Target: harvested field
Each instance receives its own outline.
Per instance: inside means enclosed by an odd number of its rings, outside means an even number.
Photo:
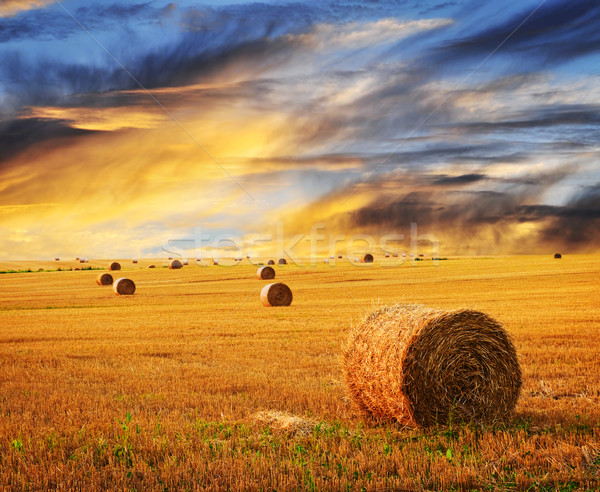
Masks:
[[[264,283],[256,281],[256,266],[242,263],[234,267],[187,266],[175,276],[165,268],[145,268],[162,260],[144,260],[126,275],[136,281],[134,296],[119,296],[96,285],[97,271],[55,271],[62,262],[2,262],[3,271],[33,270],[0,276],[0,489],[129,489],[288,489],[521,490],[588,490],[600,487],[600,299],[597,294],[600,271],[600,256],[565,255],[559,262],[550,254],[542,256],[426,260],[393,268],[383,265],[383,255],[370,267],[323,263],[311,268],[291,264],[277,273],[277,279],[293,288],[294,302],[284,309],[264,309],[258,297]],[[507,424],[478,426],[455,423],[426,429],[379,423],[355,410],[348,397],[340,357],[349,333],[370,311],[395,302],[419,304],[442,310],[469,309],[481,311],[499,321],[513,338],[522,372],[522,389],[514,414]]]

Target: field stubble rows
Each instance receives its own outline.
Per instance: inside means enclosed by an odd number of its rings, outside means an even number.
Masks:
[[[600,256],[567,256],[560,260],[534,256],[479,259],[464,258],[386,268],[384,261],[362,267],[343,264],[312,267],[278,266],[276,280],[288,283],[295,295],[291,307],[262,308],[258,296],[265,281],[257,280],[255,265],[202,268],[194,265],[175,271],[129,264],[120,274],[133,279],[138,287],[134,296],[122,297],[94,283],[98,271],[56,271],[0,275],[0,486],[13,488],[72,487],[148,488],[281,489],[401,488],[408,489],[586,489],[600,486],[600,301],[599,296]],[[400,301],[450,309],[466,307],[484,311],[502,322],[514,338],[523,372],[523,388],[513,421],[505,426],[483,429],[462,424],[424,431],[374,423],[355,412],[346,397],[339,357],[350,328],[377,305]],[[35,263],[31,269],[52,268],[52,264]]]

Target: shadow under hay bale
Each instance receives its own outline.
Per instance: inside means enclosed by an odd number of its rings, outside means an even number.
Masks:
[[[109,266],[109,271],[116,271],[121,270],[121,265],[117,262],[112,262]]]
[[[267,280],[274,279],[276,274],[275,275],[275,271],[272,267],[268,266],[262,266],[264,267],[260,267],[257,271],[257,277],[262,280]]]
[[[263,305],[268,307],[277,306],[287,306],[291,305],[293,298],[292,290],[286,285],[282,283],[273,283],[264,286],[260,294],[260,299]]]
[[[102,273],[97,276],[96,280],[96,284],[105,286],[110,285],[113,283],[113,276],[107,273]]]
[[[169,264],[169,269],[181,269],[183,266],[183,264],[178,260],[172,260]]]
[[[404,425],[417,426],[445,425],[449,420],[479,423],[499,422],[508,418],[515,406],[521,386],[521,373],[515,349],[509,336],[499,323],[484,313],[471,310],[444,311],[429,309],[422,306],[399,304],[383,308],[369,315],[353,332],[344,350],[343,365],[347,387],[353,401],[360,410],[380,420],[398,422]]]
[[[555,253],[554,255],[554,259],[561,259],[562,257],[563,256],[559,253]]]
[[[136,289],[135,283],[131,280],[126,278],[121,278],[116,280],[113,284],[113,288],[114,292],[118,295],[133,295]]]
[[[361,258],[361,262],[364,263],[373,263],[374,259],[373,255],[371,254],[366,254]]]

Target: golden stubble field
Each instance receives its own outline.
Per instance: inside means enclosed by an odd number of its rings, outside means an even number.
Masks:
[[[59,263],[0,263],[0,270],[32,269],[36,272],[0,274],[0,487],[11,489],[72,488],[151,489],[266,489],[544,490],[586,490],[600,487],[600,256],[566,256],[558,261],[549,256],[448,259],[434,264],[431,260],[391,267],[391,261],[376,258],[374,266],[355,266],[338,259],[336,265],[276,266],[277,278],[291,287],[295,298],[291,307],[265,308],[259,303],[259,291],[268,281],[257,280],[255,264],[203,267],[192,265],[173,271],[163,268],[164,261],[156,260],[157,269],[147,269],[148,261],[122,261],[124,269],[113,276],[133,278],[138,288],[134,296],[114,296],[112,288],[95,285],[99,271],[36,271],[40,268],[56,269]],[[448,309],[467,307],[484,311],[502,322],[514,338],[523,372],[523,389],[513,420],[505,425],[487,428],[465,425],[420,430],[373,422],[356,413],[346,396],[339,357],[350,328],[377,305],[401,301]],[[106,266],[108,261],[91,261],[86,266],[61,262],[62,267]]]

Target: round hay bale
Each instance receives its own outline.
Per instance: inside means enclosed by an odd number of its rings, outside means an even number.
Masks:
[[[521,373],[515,349],[510,337],[499,323],[484,313],[471,310],[446,311],[429,309],[422,306],[396,304],[373,312],[354,330],[344,350],[343,363],[347,388],[353,401],[364,412],[380,420],[396,421],[404,425],[419,426],[444,425],[451,420],[479,423],[489,423],[505,420],[514,409],[521,386]]]
[[[260,280],[274,279],[275,277],[275,271],[272,267],[268,266],[261,266],[257,271],[257,275]]]
[[[109,271],[116,271],[121,270],[121,265],[117,262],[112,262],[109,266]]]
[[[184,259],[186,260],[183,260],[183,265],[185,266],[189,264],[189,263],[188,259]]]
[[[273,283],[264,286],[260,294],[260,300],[264,306],[287,306],[291,305],[293,298],[292,290],[286,285],[282,283]]]
[[[133,264],[137,264],[138,262],[138,260],[137,259],[133,259],[132,262]]]
[[[81,269],[77,267],[73,269],[75,270],[73,271],[80,271]]]
[[[146,268],[153,269],[157,267],[153,264],[150,265]]]
[[[133,295],[136,289],[135,283],[131,280],[126,278],[121,278],[116,280],[113,284],[113,288],[114,292],[118,295]]]
[[[269,261],[268,259],[267,265],[275,265],[275,261],[271,259]]]
[[[218,266],[219,264],[219,260],[215,259],[213,259],[213,263],[212,261],[213,265],[214,265]]]
[[[175,259],[176,260],[172,260],[169,264],[169,269],[181,269],[183,266],[181,262],[179,260]]]
[[[554,259],[561,259],[562,257],[563,256],[559,253],[555,253],[554,255]]]
[[[60,261],[60,258],[59,257],[55,257],[55,261]]]
[[[286,259],[284,258],[280,258],[279,260],[278,258],[277,264],[282,265],[286,265],[287,263]]]
[[[364,263],[373,263],[374,258],[372,254],[367,253],[361,258],[361,262]]]
[[[99,285],[111,285],[113,282],[113,278],[111,274],[107,273],[102,273],[98,275],[96,279],[96,283]]]

